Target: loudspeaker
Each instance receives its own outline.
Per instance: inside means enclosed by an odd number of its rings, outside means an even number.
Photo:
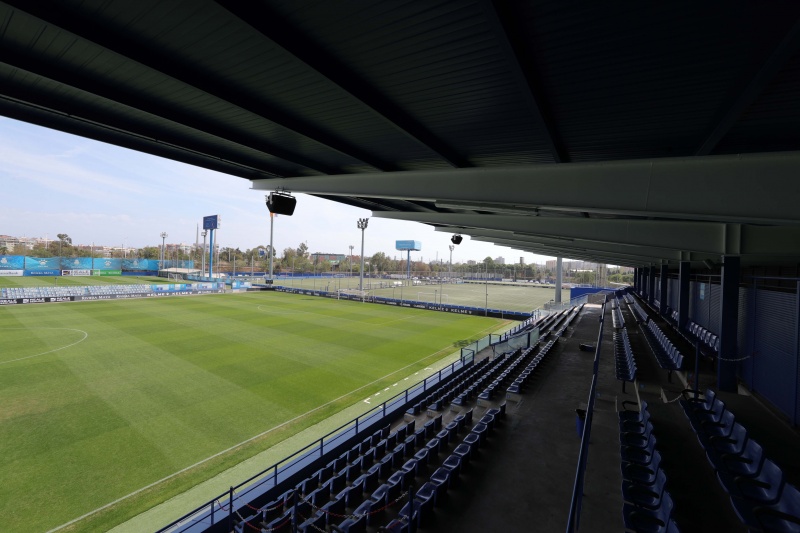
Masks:
[[[276,214],[290,216],[293,214],[296,206],[296,198],[292,196],[274,193],[271,193],[267,199],[267,206],[269,211]]]
[[[453,237],[452,235],[451,242],[452,242],[456,245],[458,245],[462,242],[463,238],[461,235],[454,235]]]

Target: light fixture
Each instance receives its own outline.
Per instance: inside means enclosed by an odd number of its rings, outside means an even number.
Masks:
[[[294,197],[286,191],[279,190],[269,194],[266,199],[266,204],[270,212],[276,214],[290,216],[293,214],[296,206],[296,198]]]
[[[460,234],[456,234],[458,235],[453,235],[451,238],[451,242],[456,245],[458,245],[462,242],[463,238]]]

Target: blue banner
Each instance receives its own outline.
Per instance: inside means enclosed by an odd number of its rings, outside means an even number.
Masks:
[[[122,270],[122,259],[116,258],[94,258],[92,270]]]
[[[61,268],[64,270],[92,270],[92,259],[87,257],[79,257],[75,258],[71,257],[61,257]]]
[[[39,258],[33,257],[25,257],[24,264],[25,270],[32,271],[41,271],[45,270],[50,271],[59,271],[59,275],[61,270],[60,257]]]
[[[41,270],[24,270],[24,276],[61,276],[61,270],[39,269]]]
[[[147,259],[136,258],[132,259],[125,259],[122,263],[122,271],[157,271],[159,268],[159,261],[154,259]]]
[[[25,267],[24,260],[25,262],[25,256],[4,255],[0,255],[0,270],[23,270]]]

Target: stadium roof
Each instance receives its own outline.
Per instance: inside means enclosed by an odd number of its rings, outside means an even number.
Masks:
[[[797,263],[800,256],[800,81],[800,4],[792,2],[677,2],[661,3],[448,1],[360,2],[296,0],[187,0],[167,2],[156,0],[5,0],[0,5],[0,114],[249,179],[256,189],[306,192],[372,210],[375,216],[421,221],[447,231],[543,254],[634,266],[681,261],[718,261],[722,254],[740,255],[744,264]]]

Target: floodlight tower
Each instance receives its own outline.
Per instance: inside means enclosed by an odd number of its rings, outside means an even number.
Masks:
[[[453,244],[449,245],[450,256],[449,271],[449,277],[451,282],[452,280],[452,254],[454,250],[455,246]]]
[[[364,261],[364,231],[368,225],[368,218],[364,218],[362,219],[358,219],[357,226],[362,232],[361,258],[359,289],[361,291],[363,291],[363,283]]]
[[[165,252],[165,240],[168,236],[167,232],[161,232],[160,237],[161,235],[162,241],[161,262],[160,268],[162,269],[164,268]]]
[[[348,259],[349,264],[350,268],[350,276],[352,279],[352,258],[354,245],[349,245],[350,255]],[[348,285],[349,287],[349,283],[348,281]]]

